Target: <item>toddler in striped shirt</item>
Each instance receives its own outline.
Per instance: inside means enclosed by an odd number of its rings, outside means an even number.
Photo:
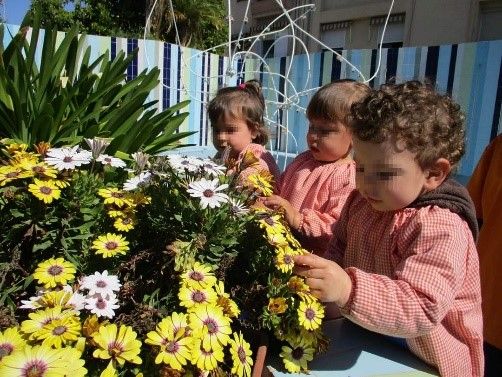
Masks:
[[[352,138],[347,125],[347,119],[352,104],[363,99],[371,91],[366,85],[352,80],[340,80],[328,84],[319,89],[309,102],[306,113],[309,123],[307,134],[307,142],[309,149],[298,156],[289,164],[276,185],[277,194],[263,200],[264,204],[271,208],[283,208],[286,219],[303,247],[317,254],[323,254],[332,235],[332,229],[350,192],[355,188],[355,165],[351,155]]]
[[[477,226],[472,202],[465,188],[448,177],[464,153],[464,119],[459,107],[448,96],[439,94],[427,85],[414,81],[401,84],[384,85],[359,104],[352,106],[352,127],[357,190],[350,195],[335,227],[325,259],[314,255],[295,256],[295,272],[304,276],[313,293],[323,301],[335,303],[346,318],[370,330],[404,340],[409,350],[438,370],[441,376],[483,376],[482,321],[478,255],[476,249]]]

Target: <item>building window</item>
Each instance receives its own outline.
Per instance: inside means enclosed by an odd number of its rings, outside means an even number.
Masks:
[[[403,13],[391,15],[389,18],[382,43],[382,47],[387,48],[403,47],[404,35],[404,26],[405,14]],[[371,41],[379,48],[386,19],[387,16],[379,16],[377,17],[372,17],[370,21],[370,29]]]
[[[337,22],[321,24],[321,29],[320,40],[327,46],[333,49],[343,49],[346,45],[347,38],[349,34],[351,22],[349,21],[341,21]]]
[[[262,41],[262,47],[261,56],[265,58],[269,58],[274,57],[274,40],[268,39],[266,39]]]
[[[480,1],[479,25],[478,41],[491,40],[495,40],[502,39],[502,2],[500,1]]]

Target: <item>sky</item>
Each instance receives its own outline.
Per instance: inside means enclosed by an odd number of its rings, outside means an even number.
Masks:
[[[6,22],[9,24],[14,24],[19,25],[24,17],[31,4],[31,0],[3,0],[4,4]]]

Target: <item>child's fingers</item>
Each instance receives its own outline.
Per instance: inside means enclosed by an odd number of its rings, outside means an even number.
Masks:
[[[323,268],[329,261],[325,259],[314,254],[305,254],[303,255],[298,255],[293,257],[295,264],[295,266],[307,266],[311,268]]]

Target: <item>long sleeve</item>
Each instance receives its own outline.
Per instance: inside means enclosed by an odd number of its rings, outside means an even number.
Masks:
[[[279,190],[281,196],[289,201],[293,207],[301,213],[300,224],[297,230],[300,241],[304,247],[313,251],[317,254],[323,254],[332,235],[332,228],[339,218],[346,199],[355,188],[355,168],[353,160],[347,160],[331,163],[324,163],[314,160],[310,152],[305,152],[297,157],[288,167],[282,176]]]
[[[353,286],[350,300],[341,310],[342,314],[354,322],[372,331],[405,338],[411,350],[427,362],[438,367],[441,375],[450,376],[462,375],[481,376],[483,368],[482,343],[482,323],[478,257],[472,236],[467,224],[457,215],[448,210],[433,206],[417,209],[407,208],[397,213],[376,211],[360,197],[350,203],[347,216],[346,246],[340,262],[352,280]],[[330,250],[341,255],[335,243]],[[336,229],[335,240],[341,240]],[[343,218],[338,224],[343,224]]]

